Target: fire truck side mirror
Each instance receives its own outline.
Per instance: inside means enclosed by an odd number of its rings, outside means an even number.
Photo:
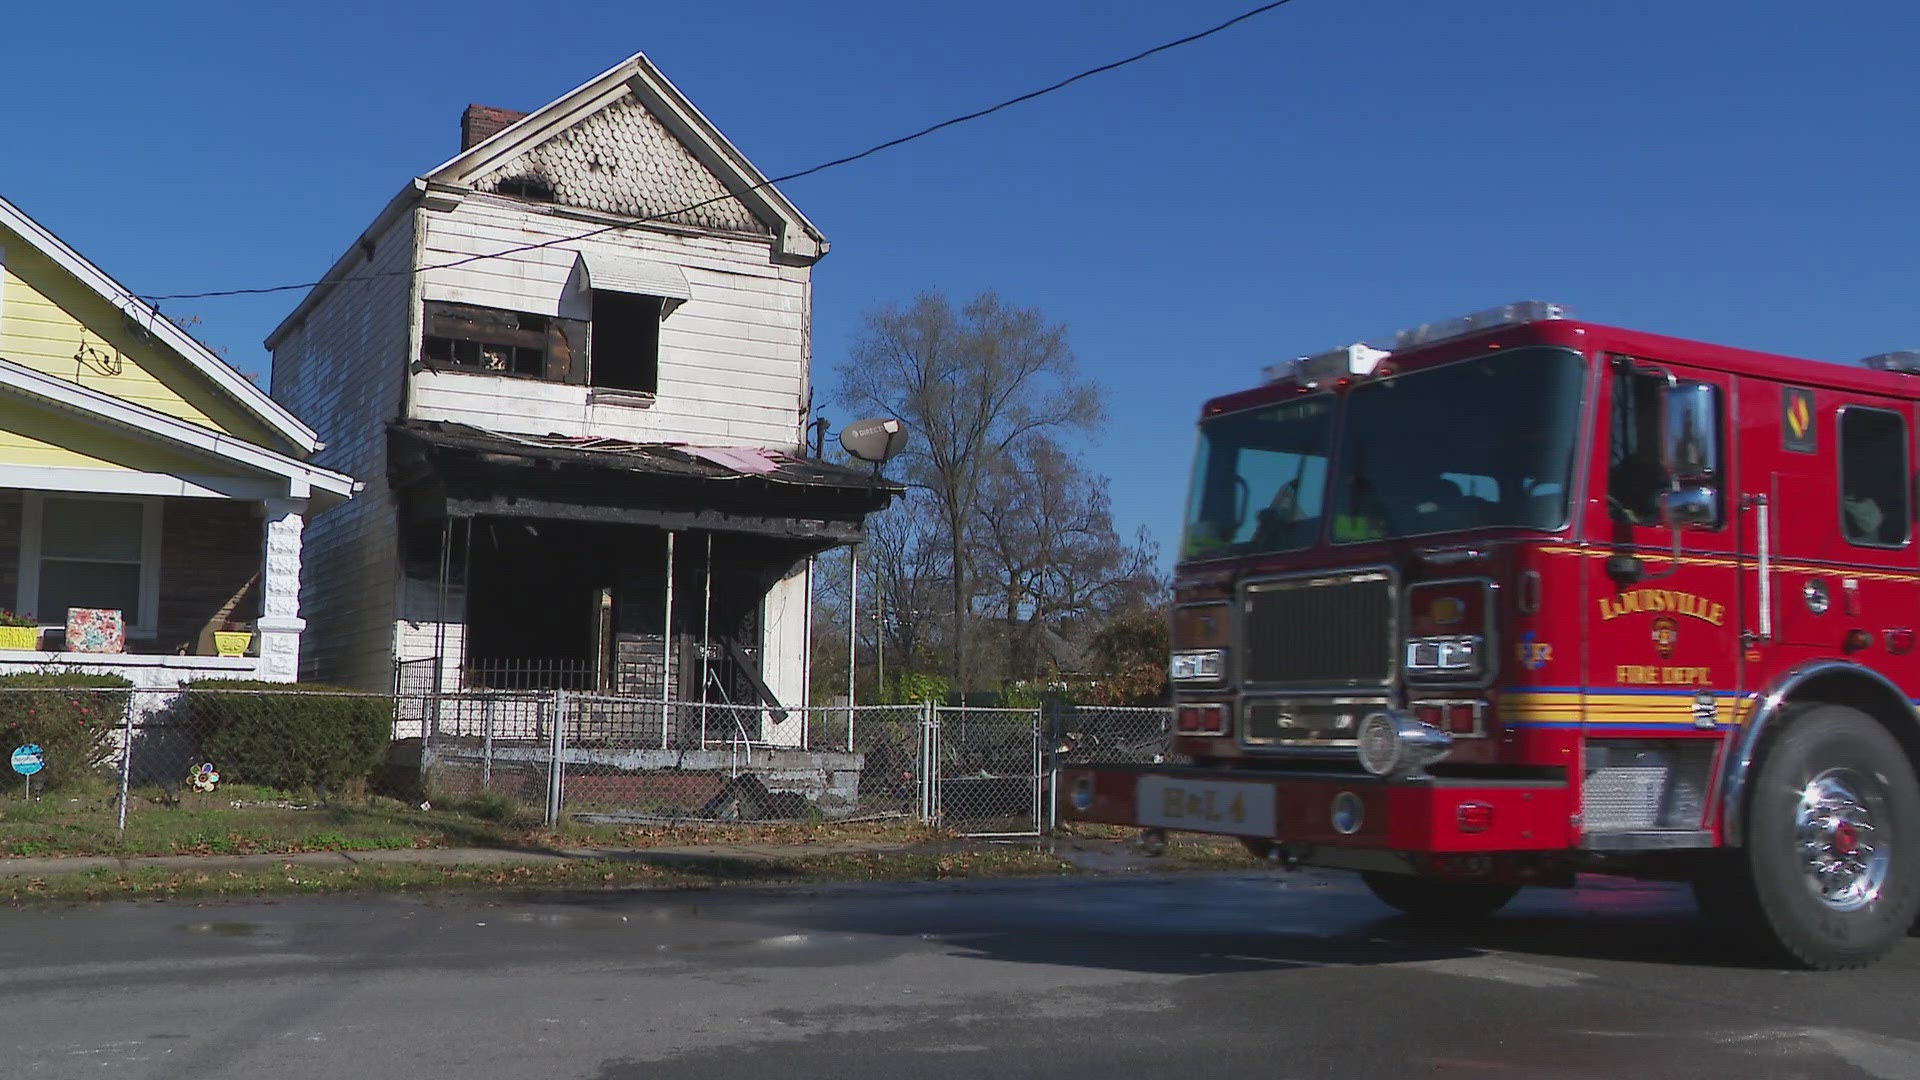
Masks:
[[[1676,486],[1711,485],[1720,474],[1720,433],[1718,388],[1710,384],[1680,381],[1670,384],[1665,390],[1662,401],[1662,460],[1668,475]]]
[[[1660,494],[1659,507],[1663,523],[1672,528],[1690,528],[1711,529],[1719,526],[1719,494],[1716,488],[1708,485],[1691,485],[1671,489]]]

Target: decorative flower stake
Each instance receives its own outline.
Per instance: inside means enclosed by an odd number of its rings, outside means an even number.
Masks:
[[[211,762],[206,762],[196,767],[190,775],[190,786],[197,792],[212,793],[221,779]]]

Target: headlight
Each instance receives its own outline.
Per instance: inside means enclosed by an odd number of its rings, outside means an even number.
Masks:
[[[1422,777],[1426,766],[1444,758],[1452,746],[1451,737],[1445,732],[1407,716],[1389,711],[1371,713],[1361,723],[1356,740],[1356,753],[1363,770],[1378,776]]]
[[[1408,641],[1406,653],[1406,670],[1409,675],[1435,674],[1472,676],[1480,674],[1483,666],[1484,640],[1478,635],[1412,638]]]
[[[1223,678],[1225,669],[1224,650],[1209,649],[1177,652],[1171,655],[1169,674],[1171,680],[1177,682],[1197,682],[1201,681],[1216,682]]]

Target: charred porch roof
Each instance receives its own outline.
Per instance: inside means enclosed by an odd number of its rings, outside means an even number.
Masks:
[[[868,472],[763,449],[634,443],[602,438],[506,435],[448,422],[401,420],[388,424],[389,479],[414,520],[491,516],[652,525],[671,530],[704,529],[808,541],[825,546],[862,540],[865,515],[882,509],[904,488]]]

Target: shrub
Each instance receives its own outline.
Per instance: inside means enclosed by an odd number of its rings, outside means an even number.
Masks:
[[[0,755],[27,743],[39,744],[45,753],[45,769],[34,777],[36,787],[43,785],[49,790],[63,787],[83,778],[106,763],[116,752],[115,734],[123,721],[132,683],[120,676],[72,672],[38,672],[0,676]]]
[[[200,735],[203,753],[217,768],[224,781],[257,784],[289,791],[311,788],[325,792],[337,792],[350,783],[367,779],[381,762],[391,737],[393,717],[392,699],[364,695],[324,685],[233,680],[202,680],[189,685],[184,705],[191,724]]]

